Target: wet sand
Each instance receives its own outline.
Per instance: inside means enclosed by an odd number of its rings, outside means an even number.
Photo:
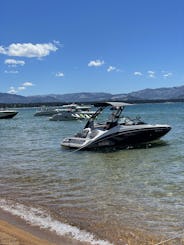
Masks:
[[[58,236],[54,233],[47,230],[40,229],[39,227],[34,227],[30,225],[20,218],[9,213],[1,209],[0,210],[0,245],[79,245],[86,244],[76,241],[75,239],[67,238],[69,237]]]
[[[28,245],[26,244],[33,245],[54,245],[54,243],[51,243],[47,241],[34,236],[30,233],[16,227],[6,222],[7,221],[0,220],[0,244],[3,245]]]

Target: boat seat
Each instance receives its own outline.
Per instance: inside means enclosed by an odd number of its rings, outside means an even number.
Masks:
[[[98,136],[96,135],[100,132],[99,131],[95,129],[96,130],[91,131],[91,133],[89,133],[89,138],[91,138],[91,139],[95,137],[96,136]]]
[[[83,130],[83,131],[76,134],[75,137],[84,138],[88,137],[87,136],[91,131],[91,129],[90,128],[86,128],[84,129]]]
[[[112,122],[107,122],[104,128],[105,129],[107,130],[113,127],[117,126],[117,121],[114,122],[110,121]]]

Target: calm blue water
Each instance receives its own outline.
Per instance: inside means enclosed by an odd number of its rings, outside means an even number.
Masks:
[[[161,143],[147,148],[101,152],[85,151],[73,152],[60,147],[60,143],[64,137],[74,134],[82,128],[85,122],[76,121],[58,122],[49,121],[47,117],[34,117],[33,115],[36,109],[19,109],[19,114],[11,120],[0,120],[0,207],[22,217],[29,222],[42,227],[44,222],[46,228],[54,230],[54,222],[59,222],[60,229],[57,234],[73,234],[72,226],[78,229],[73,237],[81,241],[89,241],[93,244],[92,240],[97,239],[100,245],[105,239],[117,245],[124,228],[132,230],[137,229],[168,237],[174,236],[183,232],[184,220],[184,122],[184,103],[174,103],[172,104],[146,104],[136,105],[125,108],[125,114],[134,117],[138,115],[147,122],[154,123],[170,124],[173,128],[163,139]],[[65,224],[72,225],[67,227],[66,233],[61,232]],[[43,220],[40,224],[37,220],[38,216]],[[88,233],[84,234],[80,233],[84,228]],[[93,237],[89,239],[91,233]]]

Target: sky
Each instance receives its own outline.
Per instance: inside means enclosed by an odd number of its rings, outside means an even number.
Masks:
[[[31,95],[60,94],[84,92],[104,92],[114,94],[126,93],[149,88],[184,86],[184,0],[46,0],[0,0],[0,92],[27,96]]]

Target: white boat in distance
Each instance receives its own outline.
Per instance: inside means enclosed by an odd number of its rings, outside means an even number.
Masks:
[[[0,110],[0,119],[10,119],[17,115],[19,113],[17,111],[11,110],[6,110],[2,109],[4,110]]]
[[[167,125],[157,124],[154,125],[145,123],[138,118],[134,119],[128,118],[130,117],[121,116],[124,107],[130,105],[130,104],[118,102],[108,102],[104,103],[99,103],[99,108],[92,116],[88,121],[82,131],[71,137],[67,137],[62,141],[61,146],[71,148],[75,148],[79,150],[90,149],[97,149],[107,147],[114,147],[125,148],[139,145],[144,143],[148,143],[159,139],[166,134],[171,130],[171,126]],[[110,106],[110,116],[106,122],[95,122],[98,116],[103,112],[107,113],[106,107]]]
[[[51,107],[42,106],[40,109],[41,110],[36,111],[34,115],[35,116],[51,116],[58,113],[59,111],[59,109]]]
[[[89,111],[91,108],[91,106],[89,105],[81,105],[74,103],[70,103],[72,104],[67,104],[62,106],[61,109],[73,109],[85,111]]]
[[[49,120],[54,121],[60,121],[71,120],[75,120],[79,119],[80,120],[84,119],[88,119],[95,113],[94,111],[90,111],[91,106],[80,105],[76,104],[67,104],[69,105],[64,105],[59,109],[58,113],[49,118]]]

